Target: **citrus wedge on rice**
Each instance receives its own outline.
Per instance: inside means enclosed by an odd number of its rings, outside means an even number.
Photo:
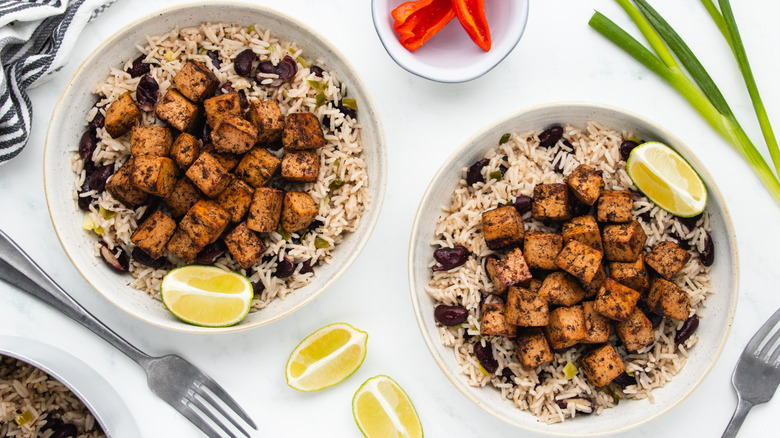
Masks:
[[[301,391],[308,392],[321,390],[337,384],[343,381],[353,374],[361,365],[365,359],[367,348],[367,333],[357,329],[346,323],[335,323],[323,327],[308,336],[298,344],[289,357],[286,367],[286,378],[288,386]]]
[[[647,142],[633,149],[627,161],[627,173],[634,183],[647,197],[661,208],[676,216],[685,217],[692,217],[701,213],[705,208],[707,201],[707,191],[700,177],[685,159],[669,147],[659,142]]]
[[[247,278],[235,272],[223,270],[213,266],[189,265],[170,271],[164,278],[161,285],[161,299],[168,310],[182,321],[195,325],[207,327],[222,327],[234,325],[243,319],[249,312],[253,296],[253,287]]]
[[[423,432],[421,423],[412,402],[400,386],[388,376],[380,375],[369,379],[360,387],[353,398],[353,415],[357,424],[364,436],[371,438],[423,438]]]

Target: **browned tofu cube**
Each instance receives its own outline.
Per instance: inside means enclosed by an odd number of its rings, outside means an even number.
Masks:
[[[628,319],[633,311],[640,296],[640,293],[617,282],[611,278],[607,278],[604,285],[598,293],[595,303],[595,308],[597,312],[611,319],[620,321],[624,321]]]
[[[692,255],[675,243],[670,241],[664,241],[656,244],[647,255],[646,259],[646,263],[661,276],[667,279],[672,279],[686,264]]]
[[[252,149],[243,156],[235,171],[236,175],[244,180],[254,187],[257,188],[265,186],[278,170],[281,160],[264,148],[259,146]]]
[[[531,274],[522,252],[519,248],[515,248],[502,259],[495,266],[496,275],[498,282],[506,286],[525,285],[533,278]]]
[[[231,222],[240,222],[249,209],[254,193],[254,189],[239,178],[234,178],[225,190],[216,198],[216,202],[223,208],[231,214]]]
[[[320,158],[318,152],[308,151],[290,151],[284,154],[281,164],[281,175],[283,179],[295,182],[315,182],[319,174],[320,164]]]
[[[591,206],[597,201],[605,185],[601,172],[586,164],[582,164],[574,169],[567,179],[567,183],[570,188],[577,199],[584,204]]]
[[[260,237],[253,231],[246,227],[246,223],[242,222],[227,234],[223,238],[229,252],[240,266],[244,269],[248,269],[256,263],[260,259],[267,248]]]
[[[598,270],[593,278],[590,282],[582,282],[580,283],[586,293],[585,298],[591,298],[597,295],[597,294],[604,284],[606,279],[606,274],[603,265],[600,265]]]
[[[545,279],[538,293],[544,300],[553,305],[572,306],[580,302],[585,296],[585,292],[576,279],[571,275],[561,271],[557,271],[548,275]]]
[[[320,123],[316,116],[312,113],[292,113],[287,115],[284,128],[281,136],[283,145],[286,150],[292,150],[315,149],[325,145],[325,140]]]
[[[529,267],[547,270],[552,270],[557,269],[555,261],[562,249],[563,245],[563,241],[562,236],[556,233],[540,232],[530,232],[525,236],[524,243],[524,254]]]
[[[132,127],[131,134],[131,154],[135,156],[144,155],[149,155],[165,157],[169,156],[173,141],[171,131],[168,127],[136,125]]]
[[[164,256],[166,252],[166,245],[174,233],[177,226],[175,221],[158,210],[157,210],[138,227],[131,237],[131,241],[153,259],[158,259]]]
[[[608,341],[611,333],[611,324],[609,319],[596,312],[595,307],[595,303],[591,301],[582,302],[582,306],[585,317],[585,324],[587,332],[587,336],[578,342],[589,344],[600,343],[604,343]]]
[[[543,284],[543,282],[537,279],[533,278],[529,281],[529,284],[528,289],[532,291],[533,292],[538,293],[538,292]]]
[[[626,224],[608,225],[604,228],[603,233],[604,256],[606,260],[618,262],[633,262],[637,260],[644,247],[647,237],[641,225],[636,220]]]
[[[125,92],[107,108],[105,117],[104,126],[108,134],[113,138],[118,138],[130,131],[132,127],[140,123],[142,116],[141,112],[133,100],[129,92]]]
[[[492,249],[498,249],[504,247],[521,243],[524,235],[524,224],[521,216],[515,207],[510,205],[483,212],[481,221],[483,229],[483,234],[488,247]]]
[[[202,153],[208,153],[217,160],[218,163],[222,166],[225,171],[229,172],[235,169],[240,162],[241,156],[234,154],[230,153],[218,152],[212,143],[207,143],[202,149]]]
[[[494,287],[494,293],[502,296],[506,293],[509,286],[507,284],[503,283],[503,279],[498,276],[498,273],[496,268],[498,263],[500,262],[500,259],[494,255],[491,255],[485,258],[485,270],[490,280]]]
[[[208,125],[213,128],[217,126],[222,118],[227,114],[231,114],[237,116],[241,116],[242,112],[240,104],[240,100],[238,92],[234,91],[231,92],[208,98],[204,101],[204,109],[206,116]]]
[[[644,256],[640,254],[635,262],[609,262],[610,277],[622,284],[637,291],[642,292],[646,291],[650,286],[649,275],[645,265]]]
[[[254,146],[257,141],[257,130],[251,123],[236,115],[230,114],[225,114],[220,120],[218,124],[212,129],[211,136],[212,143],[217,151],[227,153],[242,154],[248,151]]]
[[[523,368],[530,371],[535,369],[543,363],[551,362],[554,358],[552,352],[541,328],[529,328],[521,331],[514,341],[515,352],[519,362]]]
[[[547,325],[549,321],[549,311],[547,302],[536,293],[521,287],[511,287],[508,289],[505,310],[505,315],[507,322],[514,325],[528,327],[542,327]]]
[[[134,208],[146,202],[148,198],[148,194],[134,185],[131,180],[132,171],[134,166],[134,160],[131,156],[108,180],[105,187],[108,192],[118,201],[130,208]]]
[[[180,133],[171,147],[171,157],[175,162],[179,168],[184,170],[190,167],[200,154],[200,142],[193,135],[186,133]]]
[[[572,218],[571,220],[564,223],[562,228],[563,244],[566,245],[572,240],[576,240],[589,246],[598,251],[603,251],[601,233],[596,220],[594,216],[588,215]]]
[[[177,180],[177,168],[174,162],[170,158],[144,155],[134,157],[134,165],[132,170],[131,179],[132,183],[141,190],[153,195],[165,198],[171,193]]]
[[[195,161],[186,172],[186,176],[208,197],[216,197],[226,189],[232,179],[230,175],[211,154],[204,152]]]
[[[283,131],[285,127],[285,118],[276,100],[271,99],[269,100],[258,100],[250,102],[250,107],[247,112],[247,119],[254,124],[258,132],[258,141],[264,143],[271,143],[280,140]]]
[[[309,226],[314,220],[318,212],[318,207],[312,197],[306,193],[300,192],[286,192],[282,206],[281,221],[282,227],[289,232],[296,232]]]
[[[193,102],[201,102],[208,97],[213,95],[219,85],[219,81],[216,77],[205,64],[190,60],[185,63],[185,64],[173,78],[173,86],[178,90],[186,97]]]
[[[213,201],[209,200],[201,200],[192,207],[182,219],[179,225],[182,230],[186,232],[188,236],[196,246],[202,247],[217,240],[228,224],[230,219],[230,214]]]
[[[615,191],[603,191],[598,199],[597,210],[597,220],[600,222],[625,223],[632,221],[633,197],[630,191],[617,190]]]
[[[619,356],[610,343],[606,344],[583,355],[579,360],[580,367],[587,378],[596,387],[605,386],[625,371],[625,367]]]
[[[198,117],[198,107],[184,97],[181,93],[174,89],[169,89],[163,96],[156,106],[155,113],[159,118],[165,121],[177,130],[184,132],[190,132],[195,128]]]
[[[657,277],[653,282],[649,293],[647,297],[647,301],[650,308],[655,314],[666,316],[679,321],[684,321],[689,318],[691,309],[690,298],[688,294],[672,282]]]
[[[279,225],[284,197],[284,191],[266,187],[260,187],[255,190],[251,204],[247,224],[248,228],[258,232],[266,233],[276,231]]]
[[[653,343],[655,339],[655,334],[651,322],[639,308],[635,308],[627,320],[616,322],[615,327],[618,336],[624,344],[626,350],[631,352],[636,351]]]
[[[203,197],[196,187],[190,182],[188,178],[184,177],[177,181],[170,195],[164,199],[164,201],[174,218],[181,217],[186,214],[193,205],[204,198]]]
[[[584,282],[587,283],[591,282],[596,275],[601,265],[603,254],[600,252],[576,240],[571,240],[561,251],[555,261],[555,265]]]
[[[557,350],[569,347],[574,345],[587,336],[584,313],[582,307],[578,306],[570,307],[559,307],[551,311],[549,315],[549,323],[544,329],[545,334],[550,345],[553,350]]]
[[[168,250],[180,258],[186,263],[192,262],[203,247],[195,244],[190,238],[187,233],[180,228],[178,228],[169,241],[167,245]]]
[[[492,335],[508,337],[515,337],[517,333],[517,327],[508,323],[505,318],[505,305],[498,303],[492,303],[484,302],[481,308],[481,316],[480,331],[481,335]]]
[[[569,201],[569,194],[567,184],[540,184],[535,186],[533,194],[532,218],[543,221],[547,220],[558,221],[563,221],[571,219],[571,209]]]

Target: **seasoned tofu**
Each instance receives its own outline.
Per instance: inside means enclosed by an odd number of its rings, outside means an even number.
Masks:
[[[530,371],[535,369],[543,363],[551,362],[554,358],[548,342],[541,328],[529,328],[521,330],[514,342],[515,352],[519,362],[523,368]]]
[[[240,222],[246,214],[251,204],[254,192],[253,188],[239,178],[234,178],[225,190],[221,194],[217,196],[216,201],[219,205],[231,214],[231,222]]]
[[[248,228],[244,221],[224,236],[223,240],[225,243],[229,252],[240,266],[244,269],[248,269],[256,263],[260,259],[267,248],[260,237],[253,231]]]
[[[173,140],[170,129],[166,127],[154,126],[137,125],[132,127],[131,134],[131,154],[135,156],[144,155],[148,155],[165,157],[169,156]]]
[[[655,314],[666,316],[679,321],[684,321],[688,319],[690,315],[691,308],[689,295],[683,290],[673,283],[661,278],[654,279],[649,293],[647,297],[647,301],[650,308]]]
[[[591,282],[596,275],[601,265],[603,254],[600,252],[576,240],[571,240],[563,249],[555,260],[555,264],[560,268],[584,282],[587,283]]]
[[[287,115],[281,138],[285,150],[292,150],[315,149],[325,145],[325,141],[319,120],[313,113],[292,113]]]
[[[633,197],[631,191],[618,190],[613,191],[603,191],[598,199],[597,210],[597,220],[600,222],[625,223],[632,221]]]
[[[653,343],[655,339],[655,334],[651,322],[639,308],[634,308],[629,318],[625,321],[616,322],[615,326],[617,334],[623,343],[626,349],[630,352],[636,351]]]
[[[181,220],[179,226],[188,236],[196,246],[202,247],[217,240],[228,224],[230,219],[230,214],[212,200],[201,200],[194,205]]]
[[[317,152],[309,151],[290,151],[284,154],[281,164],[281,175],[283,179],[295,182],[315,182],[319,174],[320,166],[320,157]]]
[[[641,225],[636,220],[626,224],[607,225],[604,229],[602,234],[604,249],[604,256],[606,260],[618,262],[633,262],[637,260],[644,247],[647,237]]]
[[[571,219],[571,207],[569,201],[569,192],[566,184],[554,183],[556,184],[540,184],[535,186],[533,193],[532,218],[543,221],[549,220],[556,221],[563,221]]]
[[[492,335],[508,337],[512,338],[516,336],[517,332],[517,327],[507,322],[505,318],[505,305],[498,303],[490,303],[486,302],[482,304],[481,312],[480,335]]]
[[[284,230],[292,233],[307,228],[314,220],[318,212],[318,207],[313,199],[309,194],[301,192],[286,192],[284,198],[281,216],[281,223]]]
[[[165,121],[177,130],[184,132],[190,132],[196,127],[199,112],[198,107],[187,99],[181,93],[174,89],[169,89],[160,100],[156,106],[155,113],[160,119]]]
[[[131,156],[107,181],[105,188],[112,196],[115,199],[127,207],[132,208],[136,207],[146,202],[148,198],[148,194],[134,185],[131,180],[132,171],[134,166],[134,160]]]
[[[672,279],[686,264],[692,255],[675,243],[670,241],[664,241],[656,244],[647,255],[646,259],[646,263],[661,276],[667,279]]]
[[[170,195],[164,199],[164,201],[170,211],[172,216],[176,218],[184,216],[194,204],[203,199],[202,195],[198,190],[191,182],[188,178],[184,177],[177,181]]]
[[[570,307],[559,307],[549,312],[549,323],[544,329],[545,334],[550,345],[553,350],[557,350],[573,346],[587,336],[584,313],[581,306],[574,306]]]
[[[158,209],[138,227],[131,237],[131,241],[153,259],[158,259],[164,256],[166,252],[166,245],[174,233],[177,226],[175,221],[160,211]]]
[[[234,170],[239,163],[241,158],[240,156],[230,153],[218,152],[212,143],[207,143],[202,149],[202,153],[208,153],[214,158],[215,158],[225,171],[230,172]]]
[[[179,134],[172,146],[170,151],[171,157],[175,162],[179,168],[185,170],[190,167],[200,154],[200,141],[196,139],[193,135],[184,132]]]
[[[581,281],[580,283],[586,293],[585,298],[591,298],[597,295],[597,294],[604,284],[606,279],[606,275],[605,271],[604,266],[600,264],[599,268],[591,281],[586,283]]]
[[[204,109],[206,116],[208,125],[213,128],[217,126],[222,118],[227,114],[238,116],[242,115],[239,95],[237,91],[231,92],[208,98],[204,102]]]
[[[620,321],[624,321],[628,319],[633,311],[640,296],[640,293],[619,283],[611,278],[607,278],[604,285],[598,293],[595,303],[595,310],[602,315],[614,320]]]
[[[605,386],[625,371],[625,367],[619,356],[610,343],[606,344],[583,355],[579,360],[580,368],[589,381],[596,387]]]
[[[248,120],[255,126],[258,132],[258,141],[262,143],[272,143],[280,140],[285,126],[285,118],[276,100],[271,99],[267,100],[258,100],[252,101],[246,115]]]
[[[266,187],[258,187],[254,192],[247,221],[247,227],[257,232],[266,233],[276,231],[279,225],[284,197],[284,191]]]
[[[258,146],[252,149],[243,156],[235,171],[236,175],[254,187],[257,188],[265,186],[278,170],[281,163],[281,160],[262,147]]]
[[[574,240],[578,241],[585,244],[598,251],[603,251],[601,233],[596,220],[594,216],[588,215],[572,218],[571,220],[564,223],[562,228],[563,244],[565,245]]]
[[[225,114],[220,120],[218,124],[214,126],[211,132],[211,139],[214,146],[217,151],[225,153],[242,154],[250,150],[254,146],[257,141],[257,130],[251,123],[236,115],[230,114]]]
[[[524,235],[524,224],[521,216],[515,207],[510,205],[483,212],[481,220],[485,240],[488,247],[495,250],[504,247],[521,243]]]
[[[610,262],[608,266],[610,273],[610,277],[622,284],[637,291],[642,292],[647,291],[650,286],[649,275],[645,265],[645,258],[641,253],[635,262]]]
[[[528,232],[524,239],[524,254],[529,267],[538,269],[551,270],[557,269],[555,261],[563,247],[563,240],[562,236],[556,233],[540,232]]]
[[[586,164],[582,164],[574,169],[567,179],[567,183],[575,197],[582,203],[590,206],[594,204],[600,196],[605,185],[601,172]]]
[[[494,293],[502,296],[506,293],[509,286],[503,282],[503,279],[499,277],[496,267],[500,260],[499,258],[494,255],[491,255],[485,258],[485,270],[490,280],[494,287]]]
[[[545,279],[538,293],[546,302],[553,305],[568,306],[572,306],[580,302],[585,296],[585,292],[574,277],[562,271],[557,271],[548,275]]]
[[[506,321],[514,325],[528,327],[542,327],[547,325],[549,321],[549,311],[547,302],[536,293],[522,287],[511,287],[508,289],[505,310]]]
[[[518,247],[511,251],[495,265],[496,277],[499,283],[507,286],[526,285],[532,278],[531,274],[522,252]]]
[[[106,132],[113,138],[118,138],[130,131],[132,127],[140,123],[142,116],[141,112],[133,100],[129,92],[125,92],[116,100],[110,104],[106,111],[104,125]]]
[[[211,198],[216,197],[225,190],[231,181],[231,176],[210,153],[204,152],[195,161],[186,172],[186,175],[201,192]]]
[[[595,307],[595,303],[592,301],[586,301],[581,304],[585,317],[585,324],[587,332],[587,336],[578,342],[591,345],[592,344],[603,343],[608,342],[611,332],[611,324],[609,319],[596,312]]]
[[[219,81],[216,77],[205,64],[190,60],[185,63],[185,64],[173,78],[173,85],[183,95],[193,102],[201,102],[205,99],[213,95],[219,85]]]
[[[200,251],[202,250],[203,246],[196,245],[190,238],[186,232],[184,232],[179,226],[167,244],[167,250],[181,258],[186,263],[192,262]]]
[[[147,155],[142,155],[134,157],[134,164],[131,175],[131,180],[132,184],[149,194],[165,198],[171,193],[177,180],[177,168],[174,162],[170,158]]]
[[[543,283],[543,282],[537,279],[533,278],[529,281],[528,289],[536,293],[540,290]]]

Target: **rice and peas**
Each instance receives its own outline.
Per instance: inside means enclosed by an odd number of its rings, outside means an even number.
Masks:
[[[598,413],[617,404],[623,398],[654,400],[652,390],[666,384],[686,364],[687,352],[698,340],[695,333],[677,346],[675,336],[684,323],[664,317],[655,329],[655,342],[634,352],[628,352],[612,330],[609,340],[624,363],[631,385],[612,383],[602,387],[593,386],[581,371],[572,376],[571,368],[588,349],[583,343],[553,354],[554,359],[533,370],[526,370],[519,364],[511,337],[480,335],[480,308],[483,301],[496,300],[495,289],[485,270],[484,260],[495,252],[488,248],[481,232],[481,213],[501,206],[521,195],[532,196],[536,184],[562,183],[579,164],[586,164],[602,172],[606,190],[636,190],[621,159],[620,146],[623,141],[632,137],[631,133],[617,131],[591,121],[583,128],[565,126],[563,138],[550,148],[539,147],[539,132],[513,132],[508,140],[485,155],[489,162],[482,171],[485,180],[470,186],[466,181],[467,168],[463,167],[463,175],[448,205],[444,207],[435,229],[435,238],[432,243],[435,249],[463,245],[471,254],[463,265],[454,269],[433,272],[425,291],[440,304],[463,306],[469,311],[465,323],[453,327],[439,326],[441,344],[453,349],[459,370],[470,386],[481,387],[491,385],[519,409],[529,411],[545,423],[557,423],[581,414]],[[692,257],[672,281],[689,295],[692,312],[699,317],[707,295],[714,292],[710,283],[709,268],[703,264],[699,254],[706,248],[710,227],[707,211],[690,230],[672,215],[661,209],[643,196],[634,196],[633,216],[641,225],[647,237],[644,251],[661,241],[673,240],[691,249]],[[475,355],[475,343],[487,346],[498,364],[496,373],[486,372]],[[523,215],[526,231],[558,232],[556,223],[544,223],[530,217],[530,212]],[[500,171],[504,174],[500,178],[489,177]]]

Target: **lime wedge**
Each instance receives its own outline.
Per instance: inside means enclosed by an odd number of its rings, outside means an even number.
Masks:
[[[705,208],[707,201],[707,192],[703,182],[699,176],[686,160],[669,147],[659,142],[647,142],[633,149],[627,162],[627,171],[634,184],[651,200],[661,208],[676,216],[685,217],[691,217],[700,214]]]
[[[369,379],[360,387],[353,398],[353,415],[358,426],[366,438],[422,438],[423,432],[421,423],[412,402],[400,386],[388,376],[380,375]]]
[[[248,314],[253,296],[252,286],[247,278],[235,272],[230,272],[211,266],[190,265],[172,270],[165,276],[161,285],[161,299],[168,310],[178,318],[190,324],[207,327],[223,327],[233,325],[240,321]]]
[[[353,374],[361,365],[365,359],[367,348],[367,333],[359,330],[346,323],[334,323],[321,328],[308,336],[298,344],[289,357],[286,367],[286,378],[288,386],[301,391],[308,392],[321,390],[337,384],[343,381]]]

